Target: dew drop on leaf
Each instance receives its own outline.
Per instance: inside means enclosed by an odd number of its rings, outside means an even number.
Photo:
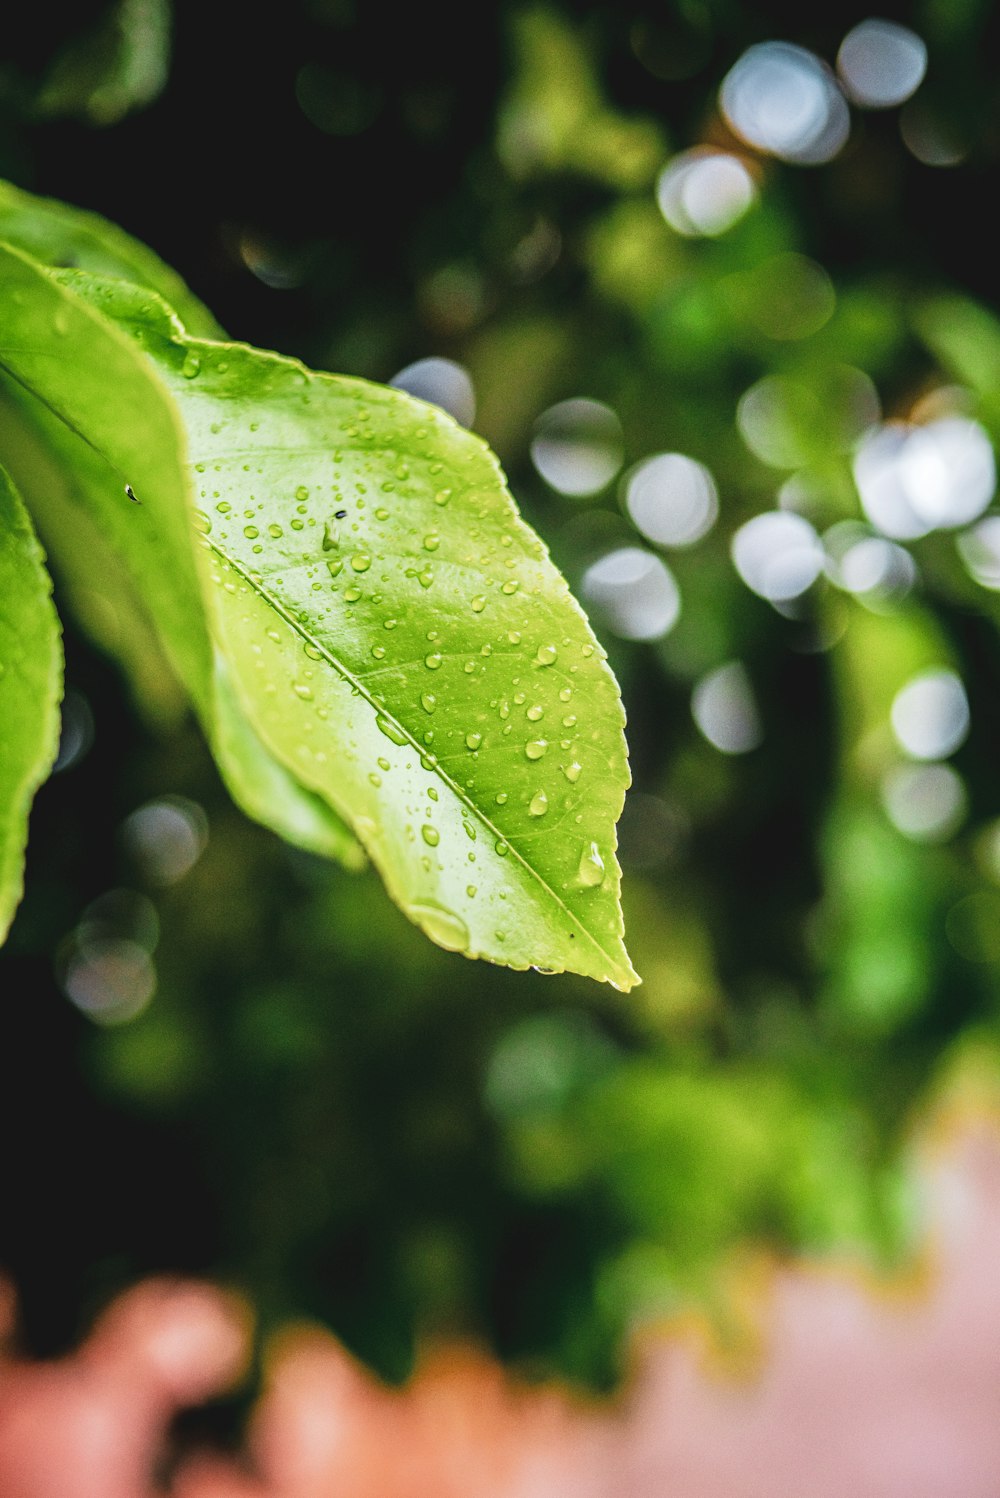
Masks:
[[[386,738],[398,746],[405,745],[408,741],[405,732],[388,716],[380,713],[376,717],[376,725]]]
[[[595,842],[591,842],[583,847],[579,860],[577,874],[577,884],[587,888],[596,888],[603,884],[605,877],[605,866],[603,858]]]
[[[529,814],[533,817],[538,817],[543,815],[547,812],[548,806],[548,797],[544,791],[537,791],[529,803]]]
[[[434,847],[438,846],[440,839],[439,831],[429,823],[424,823],[421,827],[421,835],[425,843],[429,846]]]
[[[546,752],[548,745],[546,740],[540,739],[526,742],[524,751],[527,758],[533,761],[539,760]]]
[[[469,941],[469,933],[465,922],[457,915],[435,902],[429,900],[410,905],[410,912],[414,919],[420,923],[434,942],[448,950],[455,951],[463,951],[467,949]]]

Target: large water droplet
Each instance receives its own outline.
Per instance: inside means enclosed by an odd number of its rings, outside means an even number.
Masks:
[[[596,844],[592,842],[584,846],[579,861],[577,873],[577,884],[587,888],[595,888],[603,884],[605,877],[605,866],[603,858]]]
[[[443,658],[440,653],[434,652],[427,656],[424,663],[427,669],[434,670],[440,668]]]
[[[435,710],[437,700],[434,694],[430,693],[425,693],[421,695],[420,701],[422,708],[429,714]]]
[[[547,812],[548,806],[548,797],[544,791],[537,791],[529,803],[529,814],[534,817],[538,817],[543,815]]]
[[[541,758],[546,752],[548,745],[546,740],[539,739],[526,743],[524,751],[526,756],[529,760],[535,761]]]
[[[429,900],[413,904],[410,908],[411,915],[423,928],[433,941],[447,950],[454,951],[463,951],[467,949],[469,941],[469,933],[465,922],[451,911],[433,901]]]
[[[200,356],[193,350],[189,349],[186,353],[181,368],[182,376],[187,379],[195,379],[200,372],[201,364]]]
[[[433,847],[439,846],[440,836],[437,828],[428,823],[424,823],[421,827],[421,835],[424,841],[428,846]]]
[[[539,647],[535,658],[536,663],[540,666],[548,666],[554,663],[557,658],[558,651],[554,645],[548,644]]]
[[[376,725],[379,729],[390,741],[399,746],[405,745],[408,741],[406,734],[396,722],[386,715],[381,713],[376,716]]]
[[[368,570],[371,565],[371,557],[364,553],[358,553],[351,557],[350,561],[352,569],[357,573],[362,573]]]
[[[482,742],[482,734],[477,732],[471,732],[466,735],[465,740],[466,745],[469,750],[474,751],[478,750]]]

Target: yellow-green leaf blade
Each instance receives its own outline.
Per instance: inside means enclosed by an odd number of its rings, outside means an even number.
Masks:
[[[620,697],[599,645],[537,536],[520,520],[495,460],[483,444],[434,408],[366,382],[309,373],[296,363],[240,346],[198,342],[122,288],[104,293],[102,304],[145,347],[174,399],[187,432],[193,485],[215,597],[222,602],[216,625],[246,709],[269,746],[351,821],[402,908],[441,944],[507,964],[571,970],[628,987],[636,980],[623,947],[614,831],[628,779]]]

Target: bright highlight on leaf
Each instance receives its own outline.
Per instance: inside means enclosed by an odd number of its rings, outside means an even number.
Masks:
[[[308,371],[295,362],[239,345],[192,338],[168,306],[144,286],[63,270],[53,279],[16,252],[0,251],[4,275],[24,292],[0,309],[0,359],[22,415],[54,448],[143,599],[169,659],[195,702],[234,793],[253,814],[310,847],[324,842],[293,823],[305,804],[354,831],[404,911],[440,946],[513,966],[575,971],[628,989],[636,980],[623,946],[614,830],[628,781],[620,695],[601,648],[538,537],[521,521],[490,450],[442,412],[397,390]],[[49,219],[50,259],[62,229]],[[0,233],[11,229],[0,198]]]

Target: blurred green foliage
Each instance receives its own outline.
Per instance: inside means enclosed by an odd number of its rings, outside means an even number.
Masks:
[[[881,415],[920,427],[951,414],[1000,436],[1000,338],[986,220],[998,158],[995,14],[982,3],[912,5],[897,12],[928,44],[929,71],[911,106],[853,113],[850,141],[827,165],[797,166],[745,148],[717,113],[718,85],[749,45],[783,37],[833,62],[844,33],[867,13],[846,3],[818,17],[734,3],[488,8],[485,47],[461,7],[400,16],[345,0],[301,0],[264,26],[230,31],[226,61],[210,39],[220,8],[178,6],[172,74],[158,103],[96,136],[83,125],[34,123],[27,105],[56,40],[22,15],[7,71],[0,171],[25,186],[107,212],[173,262],[234,334],[330,368],[382,379],[426,354],[459,360],[473,375],[480,433],[499,451],[518,499],[577,589],[594,561],[623,546],[666,557],[681,599],[678,621],[657,639],[629,641],[594,611],[625,693],[635,786],[620,827],[626,921],[642,987],[624,999],[581,981],[494,972],[433,951],[388,907],[373,879],[332,870],[253,829],[230,808],[191,725],[124,714],[112,668],[83,638],[67,641],[68,682],[94,715],[95,744],[38,798],[26,900],[1,963],[10,1136],[56,1114],[62,1142],[32,1145],[16,1160],[2,1252],[24,1288],[28,1336],[43,1349],[67,1340],[115,1287],[151,1267],[199,1268],[247,1288],[266,1328],[295,1313],[320,1317],[385,1374],[404,1376],[420,1335],[472,1332],[530,1369],[610,1384],[629,1328],[694,1301],[723,1315],[728,1257],[748,1240],[890,1263],[913,1244],[917,1214],[900,1143],[927,1090],[963,1056],[992,1054],[1000,992],[1000,644],[987,534],[940,526],[896,543],[912,560],[865,589],[844,587],[833,526],[863,521],[852,466],[864,425]],[[131,1022],[102,1028],[72,1009],[57,983],[93,900],[124,886],[149,900],[159,926],[155,997]],[[530,459],[536,419],[556,402],[586,396],[618,418],[624,472],[587,498],[559,494]],[[696,545],[662,549],[639,536],[624,500],[633,464],[675,452],[706,465],[719,491],[719,521]],[[677,153],[708,143],[747,162],[755,200],[725,233],[694,237],[670,228],[656,202],[658,174]],[[757,596],[733,568],[731,539],[750,518],[775,510],[778,495],[825,539],[830,568],[790,601]],[[926,670],[957,673],[969,704],[969,735],[937,760],[908,755],[890,720],[899,691]],[[208,843],[186,875],[163,887],[125,818],[168,794],[205,809]],[[709,673],[740,662],[760,721],[758,746],[724,754],[695,725],[691,696]],[[906,143],[933,126],[954,162],[928,166]]]

